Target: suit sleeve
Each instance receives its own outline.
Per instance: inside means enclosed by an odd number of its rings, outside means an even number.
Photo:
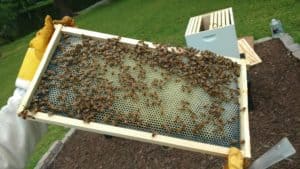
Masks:
[[[19,105],[26,91],[25,89],[20,88],[16,88],[12,96],[8,100],[7,104],[0,110],[0,169],[20,169],[24,168],[28,159],[33,151],[36,144],[41,137],[43,133],[47,132],[47,125],[22,119],[22,118],[18,117],[16,112]]]

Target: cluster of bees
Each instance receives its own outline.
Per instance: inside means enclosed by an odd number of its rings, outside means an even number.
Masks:
[[[133,102],[137,102],[143,99],[147,107],[158,107],[160,115],[164,116],[166,113],[163,107],[163,101],[160,97],[159,93],[174,76],[176,77],[175,83],[185,82],[181,89],[186,94],[192,93],[195,87],[200,87],[214,99],[215,103],[211,104],[207,109],[207,120],[199,122],[197,113],[192,110],[189,102],[182,100],[178,110],[182,112],[188,112],[195,127],[191,129],[193,134],[200,134],[204,127],[212,121],[221,129],[226,124],[222,119],[222,114],[224,110],[219,104],[225,101],[236,101],[239,94],[237,89],[232,89],[227,86],[233,82],[237,83],[240,69],[239,65],[226,58],[216,56],[216,54],[208,51],[200,52],[194,49],[188,48],[176,48],[171,49],[162,45],[157,45],[156,48],[151,48],[141,41],[136,45],[131,45],[120,42],[120,38],[101,40],[95,40],[88,37],[82,36],[82,43],[74,45],[65,46],[60,44],[57,48],[60,52],[52,58],[50,65],[42,77],[36,93],[33,98],[29,109],[33,112],[39,111],[48,113],[49,115],[62,113],[70,117],[84,120],[86,122],[97,121],[97,117],[101,116],[101,122],[108,123],[114,125],[120,125],[149,126],[141,117],[142,112],[138,109],[128,112],[119,112],[114,109],[114,103],[118,100],[129,100]],[[187,124],[177,115],[173,121],[178,127],[172,128],[167,124],[162,124],[161,128],[170,133],[180,133],[187,130]],[[162,79],[155,79],[150,82],[146,82],[147,72],[144,65],[148,65],[153,71],[162,70],[161,75]],[[133,66],[125,64],[126,57],[137,63]],[[52,96],[50,92],[56,88],[56,95]],[[64,41],[68,39],[68,35],[64,35]],[[113,81],[106,77],[114,77]]]

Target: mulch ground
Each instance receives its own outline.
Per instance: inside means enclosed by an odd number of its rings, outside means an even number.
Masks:
[[[300,61],[294,58],[283,45],[280,40],[273,40],[255,45],[255,50],[262,59],[263,63],[250,68],[249,74],[251,78],[251,92],[253,97],[254,107],[254,111],[250,112],[250,119],[252,154],[254,160],[284,137],[288,137],[291,142],[297,150],[300,151]],[[49,169],[88,168],[120,168],[124,169],[143,168],[177,168],[190,169],[194,168],[201,169],[220,169],[225,162],[225,159],[176,149],[167,150],[157,145],[149,144],[117,138],[107,139],[102,135],[80,131],[76,131],[74,135],[70,138],[49,168]],[[279,169],[295,169],[300,167],[300,156],[299,151],[296,155],[273,166],[272,168]]]

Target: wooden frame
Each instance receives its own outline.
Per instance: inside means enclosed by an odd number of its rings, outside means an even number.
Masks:
[[[244,53],[246,58],[246,64],[252,66],[258,64],[262,62],[261,58],[257,55],[253,48],[251,47],[245,39],[241,39],[239,40],[238,41],[238,46],[240,53]]]
[[[45,113],[39,112],[35,114],[28,112],[31,118],[29,119],[36,121],[64,126],[71,127],[83,130],[125,138],[145,142],[168,146],[186,150],[221,156],[227,156],[230,148],[215,145],[177,138],[168,136],[160,135],[159,134],[152,138],[152,132],[147,132],[98,123],[93,122],[89,123],[85,123],[81,120],[57,115],[49,116]],[[70,27],[65,27],[61,25],[55,25],[55,31],[50,41],[35,75],[26,94],[23,99],[17,113],[24,111],[29,104],[43,73],[44,73],[60,39],[62,32],[75,35],[84,35],[99,39],[117,38],[118,36],[96,32]],[[251,158],[250,145],[249,125],[248,116],[247,85],[246,68],[246,64],[244,60],[236,59],[228,57],[241,65],[241,71],[239,79],[240,91],[241,96],[239,100],[241,107],[245,107],[246,109],[240,112],[240,138],[245,143],[241,145],[241,151],[245,158]],[[139,41],[135,39],[125,38],[121,37],[120,42],[136,45]],[[144,42],[152,48],[156,48],[154,44],[150,42]]]
[[[202,19],[202,17],[200,16],[196,16],[191,18],[190,17],[188,24],[185,34],[186,35],[188,35],[199,32],[201,27]]]

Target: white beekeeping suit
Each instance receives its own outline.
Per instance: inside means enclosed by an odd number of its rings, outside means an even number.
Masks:
[[[17,81],[16,88],[12,96],[8,100],[7,104],[0,110],[0,169],[20,169],[24,168],[27,160],[33,150],[35,145],[44,132],[45,133],[47,129],[47,125],[39,123],[27,121],[17,116],[16,112],[19,105],[27,89],[19,86]]]
[[[40,138],[47,129],[47,125],[36,122],[25,120],[17,116],[17,110],[25,93],[28,88],[36,70],[42,58],[43,54],[54,31],[54,26],[52,20],[50,16],[46,16],[45,21],[44,27],[38,31],[36,35],[31,41],[29,47],[27,51],[18,75],[16,82],[16,88],[12,96],[8,100],[7,104],[0,109],[0,169],[21,169],[25,167],[26,163],[36,144]],[[66,25],[74,26],[74,20],[69,17],[64,17],[63,19],[55,22]]]

